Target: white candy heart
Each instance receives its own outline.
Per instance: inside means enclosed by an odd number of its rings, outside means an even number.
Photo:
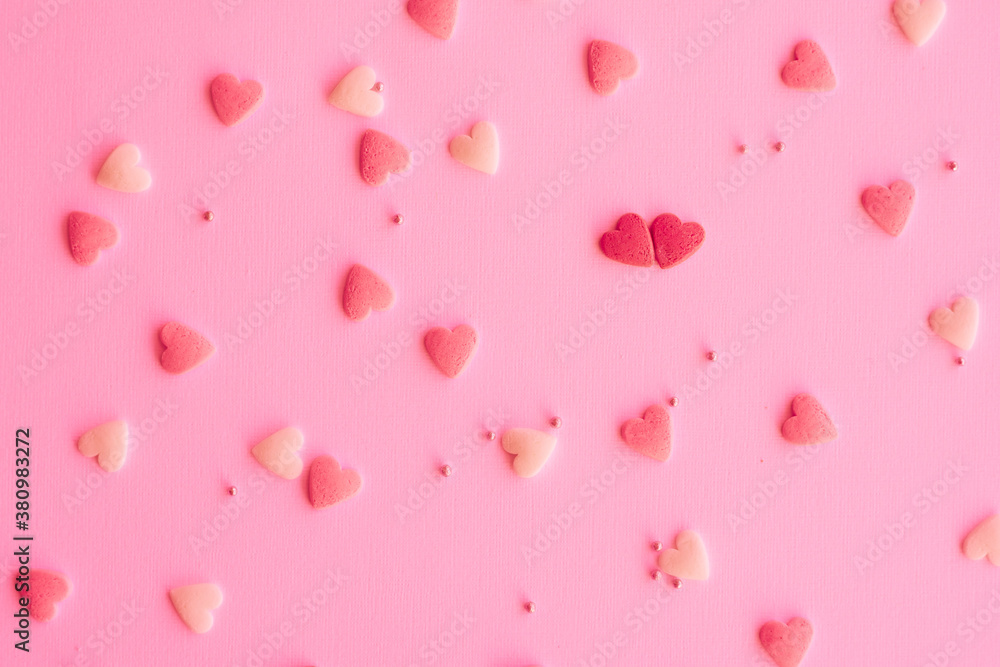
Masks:
[[[929,318],[929,327],[934,333],[963,350],[970,350],[976,339],[979,321],[979,306],[976,300],[969,297],[960,297],[953,302],[951,308],[943,307],[932,312]]]
[[[501,439],[503,449],[509,453],[515,455],[512,465],[516,475],[527,478],[536,475],[548,460],[556,444],[556,438],[551,434],[527,428],[514,428],[507,431]]]
[[[97,177],[97,183],[107,188],[128,193],[136,193],[148,189],[151,185],[151,176],[147,170],[138,166],[140,155],[139,149],[135,145],[126,143],[115,148],[105,161]]]
[[[495,174],[498,168],[499,160],[499,139],[497,131],[494,125],[487,121],[481,121],[473,126],[469,135],[459,135],[453,138],[449,146],[449,152],[458,162],[487,174]]]
[[[933,35],[943,20],[946,12],[946,4],[941,0],[895,0],[893,7],[893,15],[904,34],[914,44],[920,46],[927,42]]]
[[[303,463],[297,452],[302,449],[304,442],[303,434],[296,427],[287,427],[266,438],[253,447],[251,451],[256,460],[264,467],[274,474],[285,479],[294,479],[300,476],[303,469]]]
[[[376,82],[376,74],[371,67],[361,65],[352,70],[340,80],[328,97],[328,102],[332,105],[354,114],[365,117],[373,117],[381,113],[384,107],[384,99],[380,94],[372,89]]]
[[[123,466],[126,457],[127,449],[128,428],[126,422],[119,420],[100,425],[83,434],[78,441],[78,450],[86,457],[96,457],[98,465],[107,472],[115,472]]]

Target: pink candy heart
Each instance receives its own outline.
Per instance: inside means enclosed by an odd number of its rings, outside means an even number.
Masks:
[[[970,350],[974,345],[977,335],[979,319],[979,303],[970,297],[960,297],[954,301],[950,308],[946,307],[939,308],[932,312],[929,318],[929,327],[937,335],[963,350]]]
[[[815,42],[808,39],[797,44],[794,50],[794,59],[785,65],[781,74],[782,79],[789,87],[805,91],[813,91],[820,92],[833,90],[836,86],[836,78],[829,62],[821,47]]]
[[[76,211],[70,213],[67,220],[67,235],[72,256],[77,263],[84,266],[93,265],[97,260],[101,250],[113,247],[119,241],[119,233],[114,224],[98,216],[83,212]]]
[[[453,330],[441,327],[436,327],[427,332],[424,339],[425,348],[436,366],[449,378],[454,378],[461,374],[476,351],[478,343],[478,337],[476,332],[471,326],[462,324]]]
[[[390,136],[374,130],[369,129],[363,135],[360,148],[359,161],[361,175],[363,180],[370,185],[375,186],[382,185],[387,182],[390,173],[400,173],[407,170],[411,163],[411,155],[408,149]]]
[[[1000,566],[1000,515],[995,515],[986,519],[979,524],[968,534],[963,543],[962,549],[965,556],[973,560],[980,560],[986,556],[994,566]]]
[[[670,214],[662,214],[653,221],[650,231],[657,261],[661,268],[669,268],[682,262],[694,254],[703,244],[705,237],[705,229],[699,224],[694,222],[682,223],[677,216]]]
[[[23,593],[29,602],[29,613],[32,619],[45,622],[52,620],[57,614],[57,604],[67,598],[72,591],[72,584],[66,576],[60,573],[38,569],[34,569],[30,571],[29,589]]]
[[[803,445],[820,444],[829,442],[837,438],[837,431],[832,421],[820,404],[817,399],[807,394],[800,394],[794,398],[791,404],[792,415],[782,425],[782,434],[786,440],[794,444]]]
[[[263,87],[259,82],[251,80],[240,82],[238,78],[231,74],[224,73],[217,76],[213,81],[210,88],[211,96],[216,113],[220,120],[227,126],[233,126],[241,122],[255,111],[263,101],[264,93]]]
[[[310,468],[308,484],[310,503],[317,509],[325,508],[354,496],[360,491],[362,483],[361,476],[355,470],[343,470],[338,462],[330,456],[319,456],[313,462]]]
[[[678,534],[675,540],[675,548],[664,550],[658,558],[658,568],[667,574],[681,579],[696,580],[708,580],[710,570],[707,551],[701,538],[695,531],[685,530]]]
[[[163,326],[160,333],[160,339],[165,348],[160,359],[161,366],[170,373],[177,374],[186,372],[201,364],[215,352],[215,348],[211,342],[196,331],[176,322],[170,322]]]
[[[794,618],[786,625],[777,621],[769,621],[762,626],[759,632],[759,638],[762,646],[778,667],[798,667],[802,660],[811,642],[814,630],[808,620],[801,618]]]
[[[902,232],[913,207],[915,195],[915,188],[909,182],[902,180],[897,180],[887,188],[877,185],[870,186],[864,190],[861,197],[862,205],[871,218],[890,235],[897,236]]]
[[[383,311],[389,309],[393,305],[395,297],[390,285],[369,269],[357,263],[352,267],[348,273],[344,288],[342,301],[345,314],[352,320],[359,321],[367,318],[372,309]]]
[[[642,418],[634,418],[625,422],[621,429],[621,434],[627,445],[636,451],[659,461],[666,461],[671,453],[671,423],[669,414],[663,406],[653,405],[646,410]]]
[[[446,40],[452,36],[457,20],[459,0],[410,0],[407,4],[407,11],[411,18],[421,27],[433,36]]]
[[[604,254],[611,259],[626,264],[643,267],[653,266],[653,242],[645,222],[641,217],[633,213],[627,213],[619,218],[616,230],[607,231],[601,238],[600,245]]]
[[[630,79],[638,73],[639,63],[635,55],[628,50],[614,43],[602,40],[593,40],[588,47],[588,65],[590,82],[594,90],[599,94],[605,96],[612,94],[618,89],[620,79]]]
[[[220,607],[223,601],[223,592],[216,584],[202,583],[175,588],[169,591],[169,596],[177,614],[185,625],[194,632],[200,634],[209,631],[214,623],[214,617],[212,611]]]
[[[126,458],[128,446],[128,428],[126,422],[119,420],[100,425],[84,433],[78,441],[78,449],[85,457],[95,457],[99,466],[107,472],[115,472],[123,466]]]
[[[104,187],[122,192],[133,193],[144,191],[151,186],[152,180],[149,172],[138,165],[141,155],[137,146],[126,143],[115,148],[104,162],[96,180],[98,184]]]

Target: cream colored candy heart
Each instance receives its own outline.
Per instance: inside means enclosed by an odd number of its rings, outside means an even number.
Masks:
[[[893,7],[893,15],[901,29],[908,39],[917,46],[923,45],[931,38],[943,20],[946,12],[946,4],[941,0],[895,0]]]
[[[147,170],[138,166],[140,155],[139,149],[135,145],[126,143],[115,148],[105,161],[97,177],[97,183],[107,188],[128,193],[134,193],[143,191],[151,187],[151,176]]]
[[[970,297],[960,297],[953,302],[951,308],[941,307],[932,312],[928,320],[930,329],[936,334],[945,340],[966,351],[971,349],[976,339],[979,321],[979,304]]]
[[[449,151],[453,158],[467,166],[488,174],[495,174],[498,168],[499,160],[499,140],[496,128],[493,124],[487,121],[481,121],[473,126],[469,135],[459,135],[453,138],[449,146]]]
[[[172,603],[181,620],[195,633],[204,633],[212,628],[214,621],[212,610],[217,609],[223,603],[223,595],[221,590],[217,585],[204,583],[179,587],[168,591]]]
[[[556,444],[556,437],[551,434],[527,428],[514,428],[505,432],[501,440],[503,449],[509,453],[515,455],[512,465],[516,474],[527,479],[537,474],[548,460]]]
[[[980,560],[987,556],[993,565],[1000,566],[1000,514],[988,518],[975,527],[966,537],[962,547],[964,555],[973,560]]]
[[[664,550],[658,558],[658,566],[660,570],[679,579],[706,580],[709,576],[709,563],[706,549],[700,536],[692,530],[685,530],[678,534],[675,540],[676,548]]]
[[[297,452],[303,447],[304,439],[302,434],[296,427],[287,427],[267,437],[252,448],[252,454],[260,464],[274,474],[285,479],[294,479],[300,476],[303,469],[303,463]]]
[[[100,425],[84,433],[78,441],[78,450],[86,457],[96,457],[97,464],[107,472],[114,472],[120,469],[125,461],[127,450],[128,427],[125,421],[119,420]]]
[[[380,94],[372,89],[376,82],[376,74],[371,67],[361,65],[352,70],[340,80],[328,97],[328,102],[332,105],[354,114],[365,117],[373,117],[381,113],[384,107],[384,99]]]

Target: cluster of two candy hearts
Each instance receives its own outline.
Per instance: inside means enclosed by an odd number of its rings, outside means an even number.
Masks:
[[[356,470],[342,468],[337,460],[327,455],[322,455],[315,458],[310,466],[308,482],[308,494],[310,502],[317,509],[328,507],[353,497],[361,490],[362,482],[360,474]],[[287,480],[297,479],[303,471],[303,463],[298,453],[304,447],[304,437],[300,430],[294,427],[287,427],[274,433],[255,445],[251,450],[252,455],[263,467],[273,474]]]
[[[614,230],[606,232],[600,240],[600,246],[604,254],[611,259],[629,265],[643,267],[651,267],[655,261],[662,268],[666,269],[677,265],[689,258],[702,246],[705,238],[705,230],[701,225],[695,222],[682,223],[678,216],[668,213],[657,216],[649,227],[638,214],[629,213],[620,217]]]

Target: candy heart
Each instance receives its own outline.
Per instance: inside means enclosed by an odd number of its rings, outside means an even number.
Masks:
[[[107,472],[115,472],[123,466],[127,451],[128,427],[125,421],[119,420],[100,425],[84,433],[78,441],[78,450],[86,457],[96,457],[97,464]]]
[[[360,474],[353,470],[343,470],[337,461],[329,456],[319,456],[311,464],[308,483],[309,489],[309,499],[314,508],[321,509],[345,500],[357,494],[361,488],[362,482]]]
[[[255,445],[251,450],[252,456],[265,468],[274,474],[285,479],[295,479],[302,473],[303,463],[297,452],[302,449],[304,442],[303,434],[296,427],[288,427],[274,433]]]
[[[709,565],[707,553],[702,538],[695,532],[688,529],[678,534],[675,540],[676,548],[663,550],[658,558],[658,568],[667,574],[680,579],[705,580],[709,578]]]
[[[669,458],[671,451],[671,423],[669,414],[665,408],[657,404],[646,409],[642,418],[632,418],[625,422],[621,429],[621,434],[628,446],[640,453],[662,462]]]
[[[966,537],[962,547],[964,555],[973,560],[980,560],[987,556],[993,565],[1000,566],[1000,515],[995,515],[988,518],[975,527]]]
[[[902,180],[897,180],[887,188],[877,185],[870,186],[864,190],[861,197],[862,205],[871,218],[890,235],[897,236],[902,232],[914,204],[915,188],[909,182]]]
[[[669,268],[682,262],[695,253],[703,244],[705,237],[705,229],[699,224],[694,222],[682,223],[677,216],[670,214],[663,214],[655,218],[651,226],[651,233],[656,259],[661,268]]]
[[[478,341],[477,333],[471,326],[462,324],[453,330],[441,327],[436,327],[427,332],[424,339],[424,345],[429,355],[437,367],[449,378],[454,378],[461,374],[477,349]]]
[[[181,620],[195,633],[205,633],[213,626],[214,618],[211,612],[221,606],[223,599],[222,591],[217,585],[205,583],[178,587],[169,591],[169,596],[174,607]]]
[[[407,12],[416,23],[433,36],[446,40],[452,36],[457,19],[459,0],[410,0],[407,4]]]
[[[89,266],[96,262],[102,249],[111,248],[118,242],[119,236],[117,228],[110,222],[95,215],[83,212],[75,211],[69,214],[67,221],[67,231],[69,244],[72,256],[77,263],[84,266]]]
[[[946,12],[946,4],[941,0],[896,0],[893,5],[893,14],[895,19],[903,32],[912,43],[919,46],[927,42],[935,32],[943,20]]]
[[[97,177],[97,183],[107,188],[128,193],[134,193],[146,190],[151,186],[151,177],[148,171],[138,166],[140,155],[139,149],[135,145],[126,143],[115,148],[105,161]]]
[[[493,124],[487,121],[481,121],[473,126],[469,135],[459,135],[453,138],[449,146],[449,151],[453,158],[467,166],[488,174],[495,174],[497,170],[499,161],[499,140],[496,128]]]
[[[795,444],[806,445],[827,443],[837,438],[837,431],[832,421],[820,404],[817,399],[807,394],[801,394],[793,398],[791,405],[792,416],[785,421],[782,426],[782,434],[786,440]]]
[[[818,44],[810,40],[806,40],[797,44],[794,50],[794,59],[785,65],[781,74],[782,79],[789,87],[805,91],[814,91],[819,92],[833,90],[836,86],[836,78],[827,58]]]
[[[811,642],[813,631],[811,624],[804,618],[794,618],[786,625],[777,621],[769,621],[762,626],[759,632],[760,643],[778,667],[797,667],[803,658]]]
[[[392,289],[385,281],[373,272],[360,264],[356,264],[349,271],[346,280],[342,300],[344,312],[352,320],[359,321],[367,318],[372,309],[383,311],[389,308],[393,305],[395,297]]]
[[[72,584],[66,576],[58,572],[36,569],[32,569],[30,573],[29,589],[23,593],[28,601],[30,617],[38,621],[46,622],[52,620],[57,614],[57,604],[67,598],[72,591]]]
[[[646,267],[653,265],[653,244],[648,227],[641,217],[633,213],[627,213],[619,218],[616,230],[607,231],[601,238],[600,245],[603,253],[609,258],[619,262],[635,266]]]
[[[527,428],[514,428],[509,430],[503,435],[501,442],[503,449],[507,452],[515,455],[512,465],[516,474],[525,478],[532,477],[538,473],[548,460],[556,444],[556,438],[551,434]]]
[[[160,339],[165,348],[160,359],[161,366],[170,373],[177,374],[186,372],[199,365],[211,356],[215,351],[213,344],[199,333],[177,322],[169,322],[160,330]]]
[[[615,92],[618,88],[620,79],[630,79],[638,73],[639,63],[635,55],[628,50],[614,43],[602,40],[593,40],[588,47],[588,61],[590,82],[593,88],[598,94],[606,96]]]
[[[383,97],[372,88],[376,82],[376,76],[374,70],[370,67],[362,65],[352,70],[340,80],[328,97],[328,102],[332,105],[356,115],[367,117],[373,117],[381,113],[384,107]]]
[[[929,326],[932,331],[945,340],[964,350],[970,350],[974,344],[977,334],[979,319],[979,306],[976,300],[969,297],[961,297],[954,301],[951,308],[941,307],[932,312],[929,318]]]
[[[377,186],[386,183],[390,173],[400,173],[408,169],[411,163],[411,155],[408,149],[400,143],[388,135],[369,129],[363,134],[360,150],[360,169],[363,180],[370,185]]]
[[[225,73],[217,76],[212,82],[210,87],[212,100],[217,116],[227,126],[234,126],[248,117],[259,107],[263,100],[264,94],[263,86],[259,82],[252,80],[247,80],[242,82],[232,74]]]

